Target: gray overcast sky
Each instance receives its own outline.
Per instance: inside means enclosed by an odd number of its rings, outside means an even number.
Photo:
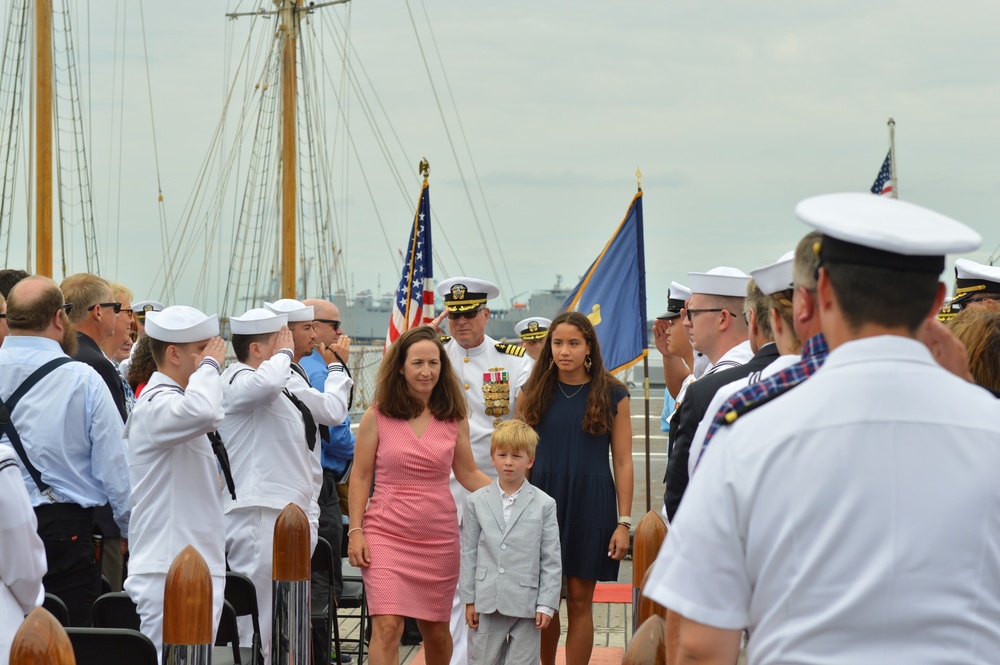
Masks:
[[[380,122],[393,147],[392,159],[407,177],[405,196],[395,184],[353,95],[349,123],[392,247],[387,247],[354,155],[335,163],[347,164],[339,190],[350,291],[393,289],[401,267],[393,253],[404,245],[419,186],[416,165],[422,155],[430,160],[438,280],[463,272],[498,281],[505,296],[551,286],[558,273],[572,287],[622,219],[634,191],[636,165],[644,172],[648,315],[661,310],[670,279],[686,282],[686,272],[726,264],[748,270],[778,259],[806,230],[792,215],[795,202],[812,194],[869,189],[888,148],[886,119],[894,115],[901,197],[963,220],[984,235],[983,250],[968,257],[984,262],[1000,243],[998,162],[1000,143],[999,4],[961,0],[954,2],[732,1],[706,3],[638,2],[424,0],[513,283],[489,270],[487,250],[499,265],[500,253],[481,242],[424,67],[405,0],[354,0],[351,8],[327,8],[336,23],[350,18],[355,65],[363,65],[393,126]],[[132,285],[139,297],[153,295],[155,266],[161,253],[139,3],[89,3],[90,34],[77,37],[89,76],[96,204],[104,274]],[[198,0],[142,2],[167,223],[177,225],[221,112],[228,54],[245,43],[251,20],[227,21],[224,11],[272,5]],[[421,0],[409,1],[480,220],[488,223],[433,48]],[[338,82],[341,54],[331,38],[322,50]]]

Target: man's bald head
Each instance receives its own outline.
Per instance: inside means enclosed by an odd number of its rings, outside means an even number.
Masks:
[[[323,299],[306,299],[302,304],[314,307],[314,314],[313,329],[316,334],[317,343],[331,345],[339,339],[343,333],[343,328],[340,322],[340,315],[339,308],[331,302]]]
[[[33,275],[23,279],[13,286],[8,296],[7,323],[13,335],[45,332],[52,325],[56,312],[64,305],[63,295],[57,283],[48,277]]]

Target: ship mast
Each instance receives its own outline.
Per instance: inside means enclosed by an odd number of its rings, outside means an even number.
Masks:
[[[52,257],[52,232],[53,198],[52,178],[53,164],[53,101],[52,0],[36,0],[36,61],[35,65],[36,105],[36,257],[35,273],[49,277],[53,276]]]
[[[284,42],[281,73],[282,106],[281,209],[281,297],[294,299],[296,295],[296,246],[297,182],[297,143],[296,139],[297,119],[296,111],[297,93],[297,65],[296,52],[298,32],[298,0],[274,0],[280,3],[279,9],[281,38]]]

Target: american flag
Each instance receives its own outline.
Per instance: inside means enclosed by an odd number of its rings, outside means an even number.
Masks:
[[[892,175],[891,149],[887,155],[873,185],[870,190],[873,194],[880,195],[892,195],[893,188],[891,179]]]
[[[386,348],[390,345],[406,330],[432,321],[434,317],[434,288],[431,247],[431,221],[429,197],[429,185],[425,179],[422,189],[408,242],[407,249],[386,338]]]

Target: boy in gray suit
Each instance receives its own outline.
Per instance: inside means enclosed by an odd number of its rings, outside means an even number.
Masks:
[[[465,603],[467,624],[472,630],[469,665],[523,664],[538,665],[541,630],[548,625],[560,602],[561,580],[561,557],[555,500],[526,481],[525,474],[533,465],[538,437],[531,427],[516,419],[498,423],[491,438],[491,458],[499,477],[497,481],[467,496],[463,518],[460,587],[461,601]]]

